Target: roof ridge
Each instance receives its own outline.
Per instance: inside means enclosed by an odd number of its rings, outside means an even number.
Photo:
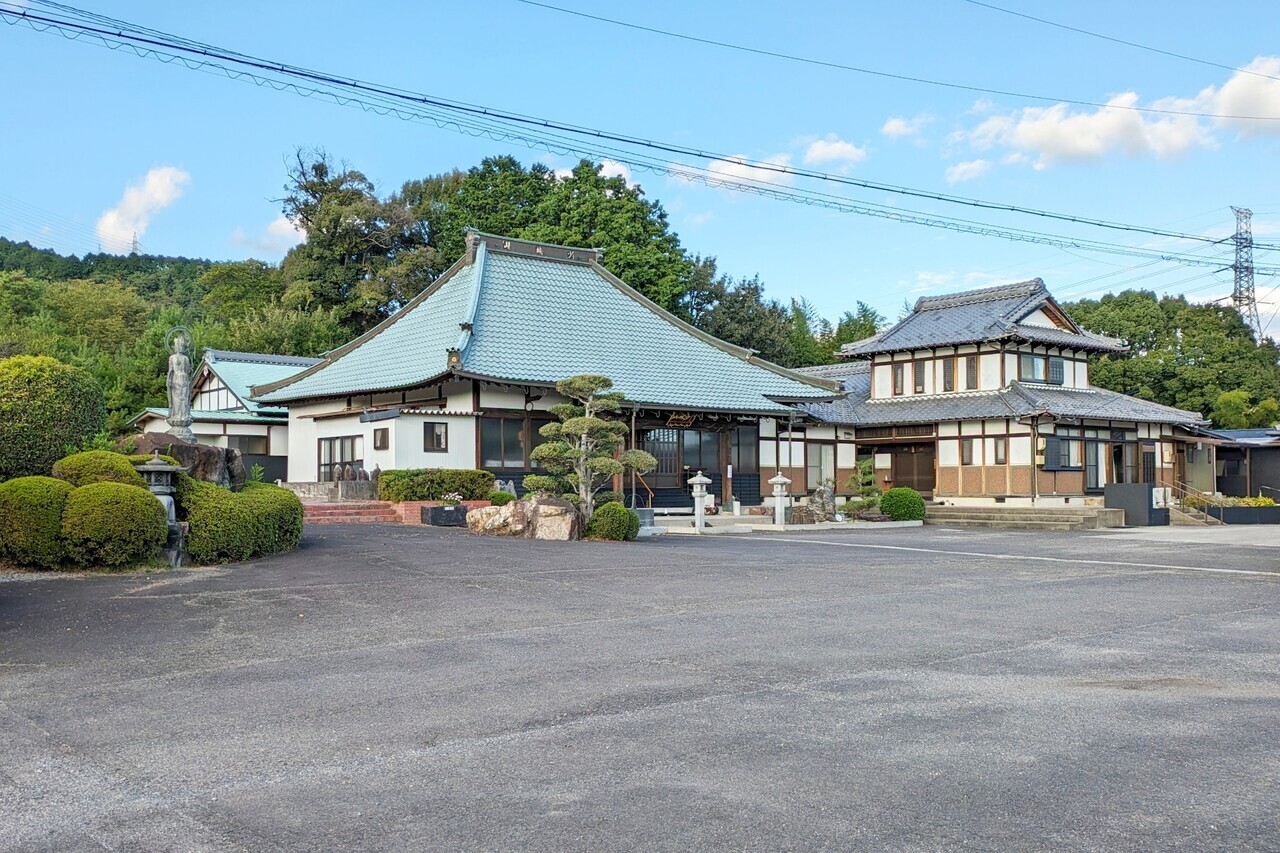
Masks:
[[[1040,291],[1048,292],[1042,279],[1038,277],[1032,279],[988,287],[931,296],[923,296],[918,299],[914,311],[935,310],[939,308],[1001,300],[1023,292],[1029,297]]]
[[[214,348],[205,348],[204,353],[205,359],[213,363],[222,362],[289,365],[309,365],[324,359],[318,357],[226,350]]]

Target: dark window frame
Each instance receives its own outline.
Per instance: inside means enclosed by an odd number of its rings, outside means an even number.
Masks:
[[[332,482],[334,466],[345,466],[350,464],[356,472],[363,469],[364,462],[362,455],[356,456],[356,443],[363,440],[362,434],[340,436],[317,437],[317,448],[318,482]],[[352,458],[347,459],[333,460],[334,453],[330,452],[331,461],[327,463],[321,461],[324,457],[324,448],[327,443],[332,448],[337,448],[341,451],[345,449],[344,442],[350,442]],[[345,452],[340,452],[336,455],[346,456]]]
[[[1003,465],[1007,464],[1007,436],[995,436],[993,439],[993,464],[998,465]]]
[[[974,466],[974,443],[975,439],[971,437],[962,437],[960,440],[960,464],[963,466]]]
[[[913,364],[913,394],[925,394],[927,384],[926,376],[927,370],[927,362],[921,361],[915,361]]]
[[[980,382],[979,356],[975,354],[965,356],[965,390],[978,390]]]
[[[892,375],[892,396],[901,396],[905,395],[905,363],[901,362],[896,362],[891,365]]]
[[[423,452],[436,453],[443,453],[448,452],[448,447],[449,443],[448,436],[448,422],[432,421],[423,421]],[[443,444],[438,446],[430,446],[429,439],[438,437],[433,427],[443,427],[443,433],[439,436],[443,438]]]
[[[375,428],[373,432],[373,449],[376,451],[384,451],[389,449],[389,428],[385,427],[381,428]]]
[[[1048,357],[1044,355],[1033,353],[1019,352],[1018,369],[1019,380],[1043,384],[1047,384],[1049,379],[1048,366]],[[1027,364],[1031,365],[1031,375],[1027,375]],[[1035,375],[1037,365],[1042,375],[1038,377]]]
[[[953,392],[955,389],[955,356],[950,356],[942,358],[943,384],[943,392]]]

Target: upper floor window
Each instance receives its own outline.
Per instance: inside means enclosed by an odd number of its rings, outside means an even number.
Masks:
[[[915,394],[921,394],[925,393],[926,383],[925,379],[927,363],[921,361],[913,362],[913,388]]]
[[[892,366],[892,392],[894,396],[903,395],[905,392],[905,366],[901,363],[897,363]]]
[[[942,359],[942,384],[944,392],[951,392],[955,390],[955,357],[946,357]]]
[[[965,390],[976,390],[978,387],[979,376],[978,369],[978,355],[970,355],[965,357]]]
[[[1019,378],[1024,381],[1040,382],[1061,385],[1065,383],[1065,360],[1060,357],[1052,357],[1023,353],[1019,359]]]

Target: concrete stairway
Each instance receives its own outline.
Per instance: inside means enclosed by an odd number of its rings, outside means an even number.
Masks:
[[[1189,507],[1179,507],[1169,506],[1171,526],[1198,526],[1202,527],[1215,526],[1221,526],[1222,522],[1216,518],[1208,515],[1200,510]]]
[[[925,524],[935,526],[979,528],[997,528],[1031,530],[1068,531],[1092,530],[1107,527],[1122,527],[1124,522],[1123,511],[1098,507],[1026,507],[993,505],[987,506],[950,506],[932,505],[927,507]]]
[[[400,519],[391,503],[380,501],[343,501],[322,503],[304,503],[304,524],[328,524],[351,523],[365,524],[378,523],[399,523]]]

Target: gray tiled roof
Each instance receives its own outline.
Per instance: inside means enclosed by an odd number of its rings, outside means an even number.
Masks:
[[[877,353],[974,343],[1002,339],[1018,339],[1087,351],[1122,351],[1124,342],[1090,333],[1023,323],[1028,314],[1052,300],[1043,282],[1037,278],[1030,281],[935,297],[925,297],[918,300],[911,314],[889,329],[871,338],[845,345],[839,353],[845,357],[867,356]]]
[[[1098,388],[1076,389],[1014,381],[1006,390],[950,393],[935,395],[897,397],[878,400],[870,400],[870,374],[851,375],[846,381],[847,397],[833,402],[802,405],[802,410],[820,420],[844,425],[867,426],[1021,417],[1042,411],[1061,419],[1083,418],[1197,426],[1206,423],[1200,415]]]
[[[838,394],[837,384],[787,370],[688,326],[618,280],[598,264],[596,252],[475,234],[475,260],[463,261],[395,316],[356,341],[329,354],[325,362],[286,382],[255,389],[258,400],[273,403],[400,389],[427,383],[450,372],[448,350],[460,350],[461,365],[454,372],[463,376],[542,385],[583,373],[608,375],[628,400],[653,406],[748,413],[784,413],[791,410],[779,401],[828,399]]]

